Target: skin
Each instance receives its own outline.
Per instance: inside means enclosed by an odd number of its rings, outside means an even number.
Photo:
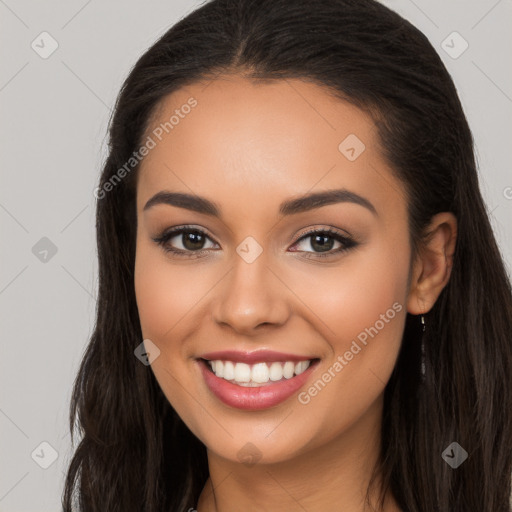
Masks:
[[[157,345],[161,352],[150,366],[164,393],[187,426],[207,447],[210,476],[200,497],[197,512],[274,511],[324,511],[343,506],[344,512],[362,512],[367,484],[379,453],[383,395],[398,355],[407,311],[416,315],[429,311],[449,279],[456,236],[456,218],[445,212],[432,218],[430,241],[413,262],[410,246],[404,190],[379,152],[376,129],[370,118],[358,108],[331,96],[324,87],[298,80],[282,80],[259,84],[237,75],[225,75],[207,83],[195,83],[168,96],[150,123],[148,134],[193,95],[199,104],[144,157],[137,186],[137,237],[135,288],[143,336]],[[230,349],[251,351],[266,349],[322,358],[302,392],[325,373],[367,327],[373,326],[396,302],[402,308],[307,405],[299,402],[296,394],[275,407],[259,411],[243,411],[225,405],[209,392],[195,359],[208,351]],[[309,193],[344,188],[364,197],[374,205],[376,214],[358,204],[343,202],[288,216],[278,214],[280,202]],[[203,255],[196,258],[174,257],[151,239],[169,228],[189,224],[206,232]],[[222,211],[221,219],[164,203],[143,211],[145,203],[162,190],[195,194],[215,202]],[[331,227],[355,239],[359,245],[337,254],[340,243],[334,240],[330,257],[321,258],[312,237],[301,238],[310,227],[320,230]],[[355,161],[349,161],[337,147],[350,134],[355,134],[367,147]],[[264,252],[249,264],[235,250],[248,235],[255,239]],[[250,441],[257,449],[260,459],[254,465],[244,464],[237,453]],[[400,511],[390,493],[384,507],[385,512]],[[180,234],[167,244],[186,251]]]

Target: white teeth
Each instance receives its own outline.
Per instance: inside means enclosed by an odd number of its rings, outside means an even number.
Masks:
[[[283,377],[283,367],[281,363],[277,362],[273,362],[270,367],[269,372],[269,377],[271,381],[278,381],[282,379]]]
[[[242,363],[236,363],[235,367],[234,368],[234,379],[238,382],[249,382],[251,379],[251,368],[248,364]]]
[[[266,363],[257,363],[252,367],[251,372],[251,380],[257,383],[264,383],[268,382],[269,378],[269,368]]]
[[[268,383],[269,380],[275,382],[283,379],[289,379],[304,372],[310,365],[311,361],[307,360],[296,363],[291,361],[266,363],[262,362],[251,365],[245,363],[228,361],[214,360],[216,361],[207,361],[216,376],[240,385],[247,387],[257,387],[258,385]]]
[[[223,362],[221,361],[212,361],[211,364],[212,364],[212,368],[216,375],[220,377],[223,377]]]
[[[298,375],[302,373],[306,370],[309,365],[309,362],[305,361],[301,361],[295,365],[295,374]]]
[[[287,379],[289,379],[293,377],[294,373],[295,365],[293,362],[289,361],[284,364],[283,371],[283,376]],[[308,364],[309,366],[309,362],[308,360]]]
[[[233,380],[235,376],[234,366],[232,362],[231,361],[228,361],[224,362],[223,374],[223,378],[227,380]]]

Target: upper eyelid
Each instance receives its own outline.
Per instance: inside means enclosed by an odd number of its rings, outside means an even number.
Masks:
[[[211,235],[203,228],[199,228],[191,226],[186,225],[184,226],[179,226],[167,229],[166,229],[159,235],[154,238],[160,239],[165,238],[169,239],[178,236],[184,232],[198,232],[203,235],[210,239],[212,242],[217,243]]]
[[[297,238],[296,242],[300,240],[305,237],[312,235],[316,233],[325,233],[331,236],[336,236],[349,239],[352,239],[352,236],[346,231],[339,228],[328,227],[326,228],[312,228],[303,233]]]

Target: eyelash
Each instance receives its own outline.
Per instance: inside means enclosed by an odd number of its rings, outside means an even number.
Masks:
[[[211,240],[209,236],[202,230],[191,226],[182,226],[163,232],[160,236],[152,238],[154,242],[161,246],[164,251],[171,254],[172,256],[189,258],[193,259],[201,257],[205,253],[209,252],[209,248],[195,251],[177,249],[173,248],[167,244],[169,240],[181,234],[188,233],[200,234]],[[293,245],[297,245],[301,241],[310,237],[314,234],[325,235],[341,243],[343,246],[335,250],[323,253],[318,253],[305,251],[306,254],[311,254],[314,256],[302,256],[306,258],[323,258],[342,253],[358,245],[356,241],[349,236],[341,235],[341,233],[331,228],[325,229],[312,229],[303,234],[295,241]],[[292,251],[295,252],[304,252],[302,251]]]

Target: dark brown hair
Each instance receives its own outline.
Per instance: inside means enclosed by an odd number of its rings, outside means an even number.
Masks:
[[[427,329],[422,337],[417,318],[408,314],[397,365],[385,389],[381,457],[374,474],[382,475],[381,497],[390,488],[402,510],[409,512],[510,512],[512,462],[512,297],[510,285],[479,188],[472,136],[452,79],[432,45],[422,33],[396,13],[372,0],[211,0],[178,22],[139,59],[122,86],[110,127],[109,153],[101,175],[100,187],[107,183],[139,147],[152,113],[165,97],[182,86],[230,72],[261,80],[297,78],[316,83],[373,115],[383,153],[407,192],[410,234],[414,253],[421,246],[429,220],[438,212],[451,211],[458,219],[458,233],[451,279],[426,317]],[[99,291],[95,328],[74,385],[70,415],[71,434],[76,426],[81,437],[69,465],[62,501],[64,510],[99,511],[146,512],[183,511],[195,506],[208,474],[206,449],[182,421],[165,398],[150,368],[140,364],[132,351],[143,341],[133,287],[136,224],[135,195],[137,168],[97,202],[97,239],[99,263]],[[470,454],[466,462],[453,470],[440,455],[455,440]],[[425,348],[425,379],[421,372],[421,341]]]

